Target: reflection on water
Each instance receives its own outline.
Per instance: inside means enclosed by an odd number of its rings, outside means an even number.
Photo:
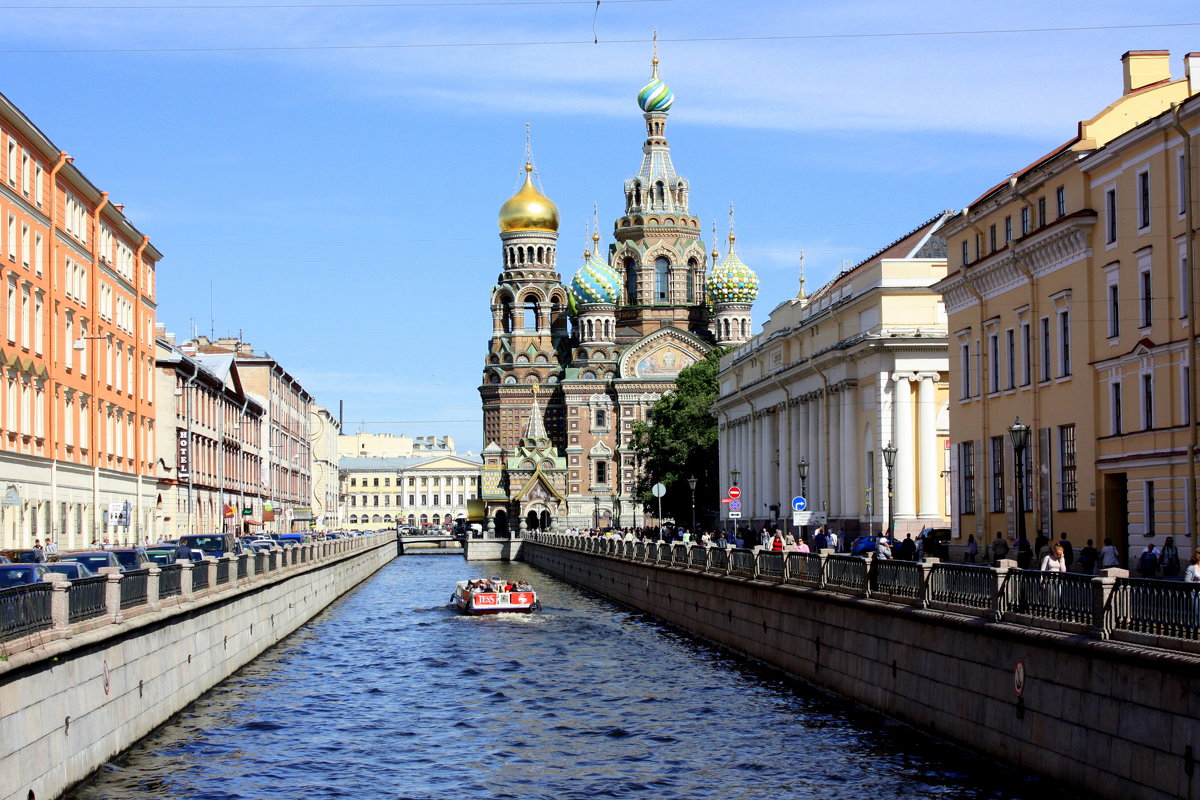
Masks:
[[[201,798],[205,800],[323,798],[491,799],[698,798],[1063,798],[1061,789],[952,748],[868,711],[776,674],[763,672],[636,612],[620,608],[521,564],[469,564],[454,556],[404,556],[208,694],[68,796],[75,798]],[[446,605],[455,581],[488,574],[530,579],[545,607],[541,614],[463,618]]]

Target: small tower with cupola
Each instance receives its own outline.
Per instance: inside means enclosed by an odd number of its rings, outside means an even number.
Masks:
[[[727,255],[713,269],[708,277],[706,289],[711,307],[711,334],[719,346],[735,345],[747,341],[751,334],[751,307],[757,295],[759,284],[757,276],[738,256],[735,249],[736,238],[733,229],[733,209],[731,204]],[[714,262],[718,254],[714,248]]]

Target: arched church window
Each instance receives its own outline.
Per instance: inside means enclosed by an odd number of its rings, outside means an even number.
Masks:
[[[741,322],[741,335],[743,339],[749,339],[749,325],[748,320],[743,319]]]
[[[698,268],[697,262],[695,258],[690,258],[688,264],[686,283],[686,302],[691,303],[698,302],[695,293],[695,279]]]
[[[585,336],[588,341],[592,340],[594,336],[594,329],[592,320],[587,320],[585,323]]]
[[[637,265],[635,259],[631,258],[625,258],[626,287],[627,303],[630,305],[636,305],[638,301],[637,286]]]
[[[595,424],[597,428],[602,428],[606,426],[606,413],[604,409],[597,409],[595,417]]]
[[[524,330],[527,332],[532,332],[537,330],[537,298],[533,295],[527,295],[524,301]]]
[[[661,256],[655,259],[655,296],[657,304],[664,304],[668,302],[669,282],[669,273],[670,261],[665,257]]]
[[[502,313],[503,329],[505,333],[513,333],[513,309],[511,301],[506,298],[502,307]]]
[[[544,248],[539,246],[537,249],[537,263],[541,264],[545,264],[545,253]]]
[[[528,263],[534,263],[534,250],[533,246],[527,246],[527,259]]]

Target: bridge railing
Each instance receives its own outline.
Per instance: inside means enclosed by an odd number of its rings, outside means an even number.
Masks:
[[[201,602],[225,593],[244,591],[258,581],[274,579],[273,573],[307,569],[394,541],[393,535],[389,532],[338,541],[339,547],[302,546],[307,555],[292,560],[279,550],[212,561],[186,562],[125,572],[116,572],[70,581],[57,579],[31,585],[0,589],[0,656],[7,656],[89,629],[120,622],[125,618],[170,606]]]
[[[778,552],[646,540],[632,543],[633,559],[675,568],[703,571],[707,574],[773,581],[911,606],[936,609],[1030,627],[1045,628],[1200,653],[1200,585],[1131,578],[1119,574],[1104,576],[1019,570],[1012,561],[1000,567],[944,563],[932,558],[922,563],[835,554],[828,550],[817,553]],[[583,535],[540,536],[536,541],[605,556],[623,552],[614,540]]]

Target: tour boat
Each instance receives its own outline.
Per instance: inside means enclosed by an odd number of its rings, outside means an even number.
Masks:
[[[471,589],[468,581],[458,581],[452,599],[454,605],[462,613],[470,615],[486,615],[504,613],[530,613],[541,608],[534,591],[495,592]]]

